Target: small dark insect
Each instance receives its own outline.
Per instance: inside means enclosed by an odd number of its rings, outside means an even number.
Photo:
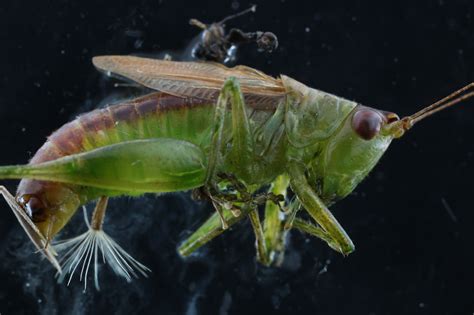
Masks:
[[[256,11],[255,5],[250,8],[239,13],[229,16],[218,22],[207,25],[196,19],[191,19],[189,23],[194,26],[196,26],[203,30],[199,40],[192,50],[192,54],[194,58],[228,64],[235,62],[235,57],[238,46],[249,43],[256,43],[260,52],[273,52],[278,46],[278,40],[275,34],[271,32],[264,32],[260,31],[252,32],[245,32],[236,28],[232,28],[227,34],[225,28],[225,22],[245,14]]]

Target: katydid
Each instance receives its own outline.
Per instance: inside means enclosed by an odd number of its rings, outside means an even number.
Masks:
[[[86,276],[92,260],[97,287],[97,257],[99,250],[116,273],[128,280],[140,273],[146,275],[148,268],[138,262],[102,231],[102,225],[108,198],[122,195],[137,196],[144,194],[192,190],[212,203],[217,211],[177,249],[182,256],[187,256],[240,220],[249,218],[256,237],[257,259],[265,265],[278,264],[282,260],[287,230],[294,228],[320,238],[332,248],[344,255],[350,254],[355,248],[350,238],[327,207],[350,194],[375,166],[394,138],[399,138],[417,122],[430,115],[474,95],[472,82],[464,88],[410,116],[400,119],[396,114],[375,109],[309,87],[284,75],[274,78],[252,68],[241,66],[230,68],[211,62],[177,62],[125,56],[103,56],[93,58],[94,65],[104,72],[126,78],[158,92],[84,114],[56,131],[38,151],[28,165],[0,167],[0,179],[22,179],[15,198],[1,185],[0,191],[31,240],[65,278],[65,274],[81,270],[81,278]],[[55,247],[52,241],[80,206],[99,199],[87,233],[63,242]],[[305,210],[314,222],[303,220],[297,215]],[[265,206],[263,225],[258,210],[260,206]],[[290,188],[296,197],[288,201],[287,192]],[[56,252],[66,253],[57,261]]]

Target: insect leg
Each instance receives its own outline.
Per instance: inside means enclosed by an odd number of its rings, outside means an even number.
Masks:
[[[256,243],[255,244],[257,252],[257,260],[264,265],[268,266],[270,263],[269,257],[266,245],[262,226],[260,220],[257,208],[255,207],[253,211],[251,211],[248,215],[253,228],[256,239]]]
[[[275,202],[268,200],[265,207],[264,232],[265,241],[268,252],[268,257],[270,265],[274,261],[278,264],[283,260],[285,232],[283,228],[282,215],[280,208],[283,202],[281,202],[279,207]],[[269,190],[269,192],[275,195],[286,195],[287,188],[289,184],[289,178],[285,175],[281,175],[273,182]]]
[[[206,171],[206,159],[205,154],[200,147],[189,142],[168,138],[156,138],[152,139],[127,141],[102,147],[89,151],[64,157],[51,161],[33,165],[13,166],[0,166],[0,178],[26,178],[76,184],[91,187],[137,194],[149,192],[171,192],[192,189],[203,185]]]
[[[294,198],[290,203],[288,207],[287,218],[286,216],[284,227],[285,230],[289,230],[293,227],[293,223],[296,217],[296,215],[300,209],[301,208],[301,204],[298,198]]]
[[[236,78],[228,78],[224,85],[224,92],[228,94],[232,108],[232,145],[229,154],[230,165],[235,166],[234,174],[242,174],[238,177],[248,178],[254,175],[252,166],[254,165],[255,151],[255,147],[250,126],[243,95],[238,82]]]
[[[213,186],[217,171],[217,166],[222,150],[222,145],[224,125],[226,116],[227,105],[230,101],[231,108],[232,124],[232,146],[229,153],[229,158],[231,165],[236,165],[238,169],[237,172],[244,171],[244,174],[251,174],[249,166],[253,164],[251,160],[254,158],[254,145],[244,101],[239,85],[236,79],[232,77],[226,80],[218,98],[214,116],[214,125],[210,149],[208,159],[208,163],[205,181],[207,185]],[[228,224],[225,222],[224,217],[219,212],[223,228],[226,228]]]
[[[253,163],[251,163],[254,156],[254,145],[249,122],[245,107],[244,99],[238,83],[237,79],[230,77],[225,82],[218,99],[215,111],[213,132],[212,139],[208,161],[208,166],[206,176],[206,183],[210,183],[214,178],[216,174],[216,168],[222,148],[222,142],[226,110],[229,101],[231,106],[232,126],[232,144],[229,155],[231,165],[235,165],[239,172],[246,171],[247,173],[251,172],[250,167]]]
[[[90,228],[96,230],[102,230],[103,224],[108,203],[108,197],[101,197],[97,203],[97,204],[94,210],[91,221]]]
[[[319,238],[326,242],[330,247],[337,251],[340,251],[340,248],[337,242],[330,236],[321,227],[313,225],[312,223],[306,221],[299,218],[295,218],[291,226],[301,231],[309,234]]]
[[[221,223],[223,231],[224,230],[228,229],[228,224],[224,216],[223,212],[222,207],[217,201],[213,200],[212,199],[212,203],[216,212],[219,216]]]
[[[104,264],[108,263],[116,275],[125,278],[129,283],[133,277],[137,278],[139,273],[146,278],[149,271],[151,270],[139,262],[129,254],[107,234],[103,231],[103,224],[108,201],[108,197],[101,197],[97,203],[92,216],[91,222],[88,221],[86,210],[84,212],[84,216],[88,230],[81,235],[70,239],[61,241],[55,244],[55,248],[58,252],[63,254],[60,261],[62,265],[64,272],[58,276],[58,281],[62,283],[69,274],[67,283],[70,283],[76,271],[80,272],[80,281],[84,280],[84,292],[87,288],[87,279],[89,270],[92,262],[95,287],[99,290],[99,280],[98,276],[100,259]]]
[[[292,189],[295,193],[305,209],[322,228],[333,241],[338,245],[337,250],[345,255],[349,254],[355,250],[355,248],[351,240],[345,231],[322,201],[313,190],[307,181],[303,167],[295,162],[294,162],[289,165],[290,184]]]
[[[56,256],[56,252],[54,250],[50,245],[47,245],[49,241],[40,231],[31,219],[17,202],[14,196],[8,191],[6,187],[0,185],[0,195],[2,195],[10,207],[18,221],[24,230],[39,252],[45,255],[49,262],[56,268],[59,273],[61,273],[61,267],[55,256]]]
[[[219,159],[222,143],[223,132],[226,113],[227,101],[228,97],[226,91],[226,84],[219,95],[214,114],[214,124],[212,133],[211,144],[208,157],[208,163],[206,172],[205,183],[207,185],[215,186],[214,179],[216,175],[216,169]],[[218,204],[215,208],[221,223],[222,230],[227,229],[229,225],[223,213]],[[188,256],[185,254],[181,253],[181,248],[185,245],[187,241],[185,241],[179,250],[182,256]],[[197,247],[199,247],[208,241],[203,240],[203,243]],[[212,190],[217,190],[216,187],[212,187]],[[219,234],[219,233],[211,237],[211,239]],[[213,216],[208,221],[212,220]],[[200,228],[195,234],[199,232]],[[193,249],[190,253],[195,250]],[[208,223],[212,225],[211,222]]]
[[[219,159],[221,149],[222,145],[222,141],[226,110],[227,102],[227,98],[224,93],[225,87],[224,87],[219,96],[214,113],[214,124],[212,132],[211,144],[209,149],[207,170],[206,171],[205,184],[212,184],[217,172],[216,169]]]
[[[221,234],[225,231],[222,226],[220,218],[217,212],[216,212],[190,236],[184,241],[181,244],[178,248],[178,251],[181,256],[186,257],[190,255],[202,246]],[[241,220],[247,216],[247,214],[254,208],[245,206],[241,208],[241,212],[239,216],[235,216],[229,209],[222,209],[223,216],[227,223],[229,227],[233,225]]]

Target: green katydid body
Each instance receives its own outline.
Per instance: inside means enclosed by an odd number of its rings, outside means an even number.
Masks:
[[[210,63],[182,63],[131,57],[97,57],[94,62],[99,69],[126,77],[150,88],[162,91],[82,115],[53,134],[27,166],[0,166],[0,178],[22,178],[15,201],[2,191],[24,228],[38,247],[45,246],[64,226],[80,206],[99,197],[180,191],[204,187],[225,224],[232,224],[248,215],[254,228],[260,260],[267,264],[272,263],[271,253],[282,250],[285,228],[294,227],[320,237],[332,247],[346,255],[355,249],[351,241],[326,206],[348,195],[376,164],[392,140],[408,129],[406,120],[399,121],[396,115],[361,106],[354,102],[310,88],[286,76],[275,79],[253,69],[244,67],[228,68]],[[276,202],[267,201],[263,229],[256,211],[257,198],[241,197],[247,193],[240,191],[234,202],[223,202],[226,193],[219,191],[219,173],[230,174],[251,194],[268,184],[273,195],[284,195],[289,185],[303,206],[319,226],[294,218],[296,211],[282,219]],[[218,214],[214,215],[180,247],[180,254],[187,255],[223,231]],[[233,204],[239,204],[240,215],[232,211]],[[45,253],[53,262],[52,253]]]

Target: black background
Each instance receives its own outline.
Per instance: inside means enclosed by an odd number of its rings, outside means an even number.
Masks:
[[[0,314],[38,313],[51,314],[112,313],[205,314],[472,314],[474,310],[473,206],[474,146],[474,102],[470,101],[428,119],[399,141],[395,141],[378,166],[353,194],[332,208],[355,242],[358,251],[344,259],[318,240],[293,232],[289,241],[288,258],[281,269],[263,268],[255,263],[252,232],[247,221],[205,247],[195,258],[184,261],[177,256],[175,247],[212,212],[207,204],[196,204],[185,194],[116,199],[111,204],[106,229],[127,249],[153,270],[151,277],[127,283],[105,270],[101,274],[102,291],[89,290],[83,295],[82,285],[75,280],[69,287],[55,283],[52,268],[31,252],[33,248],[3,201],[0,206]],[[355,100],[363,104],[407,115],[474,80],[473,1],[366,2],[362,1],[258,1],[257,14],[240,18],[230,24],[249,30],[270,30],[278,35],[281,47],[271,55],[257,53],[252,46],[241,52],[239,61],[274,75],[284,73],[316,88]],[[91,66],[91,56],[104,54],[159,53],[165,50],[181,51],[198,32],[186,23],[192,17],[211,22],[250,5],[245,1],[119,1],[20,1],[1,1],[0,8],[0,164],[26,163],[50,133],[78,114],[96,107],[107,96],[119,92]],[[69,232],[80,233],[86,228],[78,215],[70,225]],[[17,182],[1,182],[14,191]]]

